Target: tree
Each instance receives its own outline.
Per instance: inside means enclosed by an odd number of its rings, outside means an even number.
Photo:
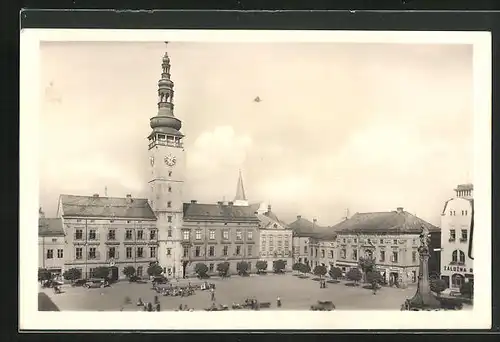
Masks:
[[[364,275],[366,282],[366,276],[368,273],[376,270],[376,262],[375,258],[368,256],[364,257],[360,257],[358,263],[359,266]]]
[[[64,279],[74,282],[76,280],[81,278],[82,274],[82,273],[79,269],[75,268],[71,268],[71,269],[66,270],[63,274]]]
[[[261,260],[260,260],[256,262],[256,267],[258,271],[256,272],[260,273],[265,271],[266,270],[267,270],[268,265],[267,261]]]
[[[93,274],[94,277],[97,278],[102,278],[107,279],[109,276],[110,272],[110,268],[105,266],[101,266],[94,269]]]
[[[361,271],[357,268],[351,268],[347,273],[346,275],[347,279],[351,280],[352,281],[357,285],[360,280],[362,279],[363,275]]]
[[[337,279],[341,277],[342,275],[342,270],[338,267],[331,267],[329,271],[329,274],[332,279]]]
[[[126,266],[122,271],[124,275],[128,278],[130,278],[134,276],[136,272],[135,268],[132,266]]]
[[[322,265],[319,265],[314,268],[313,273],[321,278],[327,273],[327,271],[326,267]]]
[[[208,268],[206,264],[202,263],[197,263],[195,266],[195,272],[198,276],[200,278],[206,278],[208,277],[207,272],[208,272]]]
[[[153,264],[150,264],[147,270],[147,274],[151,277],[151,276],[155,277],[159,276],[163,273],[163,269],[160,265],[156,263],[151,263]]]
[[[286,266],[286,264],[285,260],[280,259],[278,260],[273,261],[273,268],[275,273],[282,273],[284,270]]]
[[[39,268],[38,271],[38,281],[42,282],[46,281],[51,280],[52,276],[51,272],[48,270],[43,268]]]
[[[241,275],[246,275],[248,270],[248,266],[249,266],[247,262],[243,261],[237,263],[237,270],[240,276]]]
[[[298,271],[303,274],[305,275],[305,274],[310,272],[310,266],[308,264],[304,263],[298,263],[300,264],[296,267],[298,267]]]
[[[473,298],[474,290],[474,283],[469,280],[468,282],[464,282],[461,286],[460,288],[460,292],[462,295],[471,299]]]
[[[372,289],[376,290],[379,284],[381,284],[383,279],[382,276],[379,271],[373,270],[366,273],[366,281],[371,284]]]
[[[217,270],[219,274],[219,276],[223,277],[227,277],[229,269],[230,264],[228,263],[230,262],[223,262],[218,264],[217,265]]]

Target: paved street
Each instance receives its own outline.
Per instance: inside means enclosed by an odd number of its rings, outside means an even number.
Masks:
[[[405,299],[414,295],[415,287],[411,287],[407,289],[383,288],[374,295],[371,290],[365,289],[361,286],[357,287],[346,286],[344,281],[337,284],[328,284],[327,289],[320,289],[319,283],[311,279],[301,279],[290,274],[284,275],[269,274],[265,276],[253,275],[245,278],[236,276],[223,280],[210,278],[210,282],[216,283],[216,303],[231,306],[232,302],[241,303],[248,297],[254,297],[263,302],[269,301],[273,303],[270,310],[276,310],[276,299],[278,295],[282,300],[282,310],[306,310],[318,300],[331,300],[336,306],[337,310],[364,310],[368,309],[381,310],[398,310]],[[156,293],[151,288],[151,283],[143,284],[120,282],[108,288],[100,289],[94,289],[76,288],[66,285],[62,288],[64,293],[55,296],[50,289],[40,290],[46,293],[60,310],[117,311],[122,307],[126,296],[130,297],[132,304],[124,305],[124,311],[134,311],[138,309],[135,305],[139,297],[144,301],[152,301]],[[178,309],[180,303],[196,310],[203,310],[211,305],[209,291],[198,291],[193,296],[181,298],[182,297],[159,296],[162,311]]]

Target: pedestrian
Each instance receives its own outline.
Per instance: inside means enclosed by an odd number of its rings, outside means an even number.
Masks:
[[[211,301],[215,302],[215,293],[213,288],[209,291],[211,291]]]
[[[157,304],[159,303],[159,300],[157,295],[155,295],[154,298],[154,303]]]
[[[280,308],[281,306],[281,300],[279,296],[277,298],[277,307]]]
[[[158,303],[160,302],[156,303],[156,311],[159,312],[160,312],[160,303]]]
[[[147,306],[147,310],[148,312],[152,312],[153,310],[153,306],[151,302],[149,302]]]

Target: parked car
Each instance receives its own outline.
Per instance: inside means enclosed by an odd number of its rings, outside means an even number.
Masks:
[[[153,285],[161,284],[165,284],[168,283],[168,279],[166,277],[162,276],[156,276],[158,277],[153,277],[152,281]]]
[[[330,311],[335,310],[335,305],[330,301],[318,301],[316,304],[312,305],[311,306],[311,310],[314,311]]]
[[[88,281],[87,279],[77,279],[79,280],[75,280],[71,285],[71,286],[76,287],[84,286]]]
[[[97,278],[95,279],[89,279],[83,286],[90,289],[91,288],[102,288],[106,286],[107,286],[107,282],[105,279]]]

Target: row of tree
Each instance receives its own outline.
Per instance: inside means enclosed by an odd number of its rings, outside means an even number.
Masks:
[[[205,278],[209,278],[209,270],[208,266],[204,263],[196,263],[194,270],[198,277],[203,279]],[[220,277],[227,277],[229,274],[230,262],[222,262],[216,265],[216,271]],[[237,262],[236,269],[240,276],[244,276],[248,275],[250,266],[249,263],[245,261]],[[273,263],[273,268],[274,272],[279,273],[284,272],[286,265],[286,260],[274,260]],[[268,262],[261,260],[256,262],[257,273],[265,273],[268,267]]]
[[[82,273],[80,269],[76,268],[70,268],[63,273],[63,277],[64,279],[72,282],[82,278]],[[111,267],[102,266],[94,269],[92,273],[92,277],[99,278],[109,279],[111,272]],[[158,276],[162,274],[163,270],[161,266],[156,263],[151,263],[147,270],[148,276]],[[50,271],[46,269],[39,268],[38,273],[38,281],[46,281],[52,279],[52,275]],[[136,274],[136,269],[132,266],[126,266],[123,270],[123,274],[128,278],[134,277]]]

